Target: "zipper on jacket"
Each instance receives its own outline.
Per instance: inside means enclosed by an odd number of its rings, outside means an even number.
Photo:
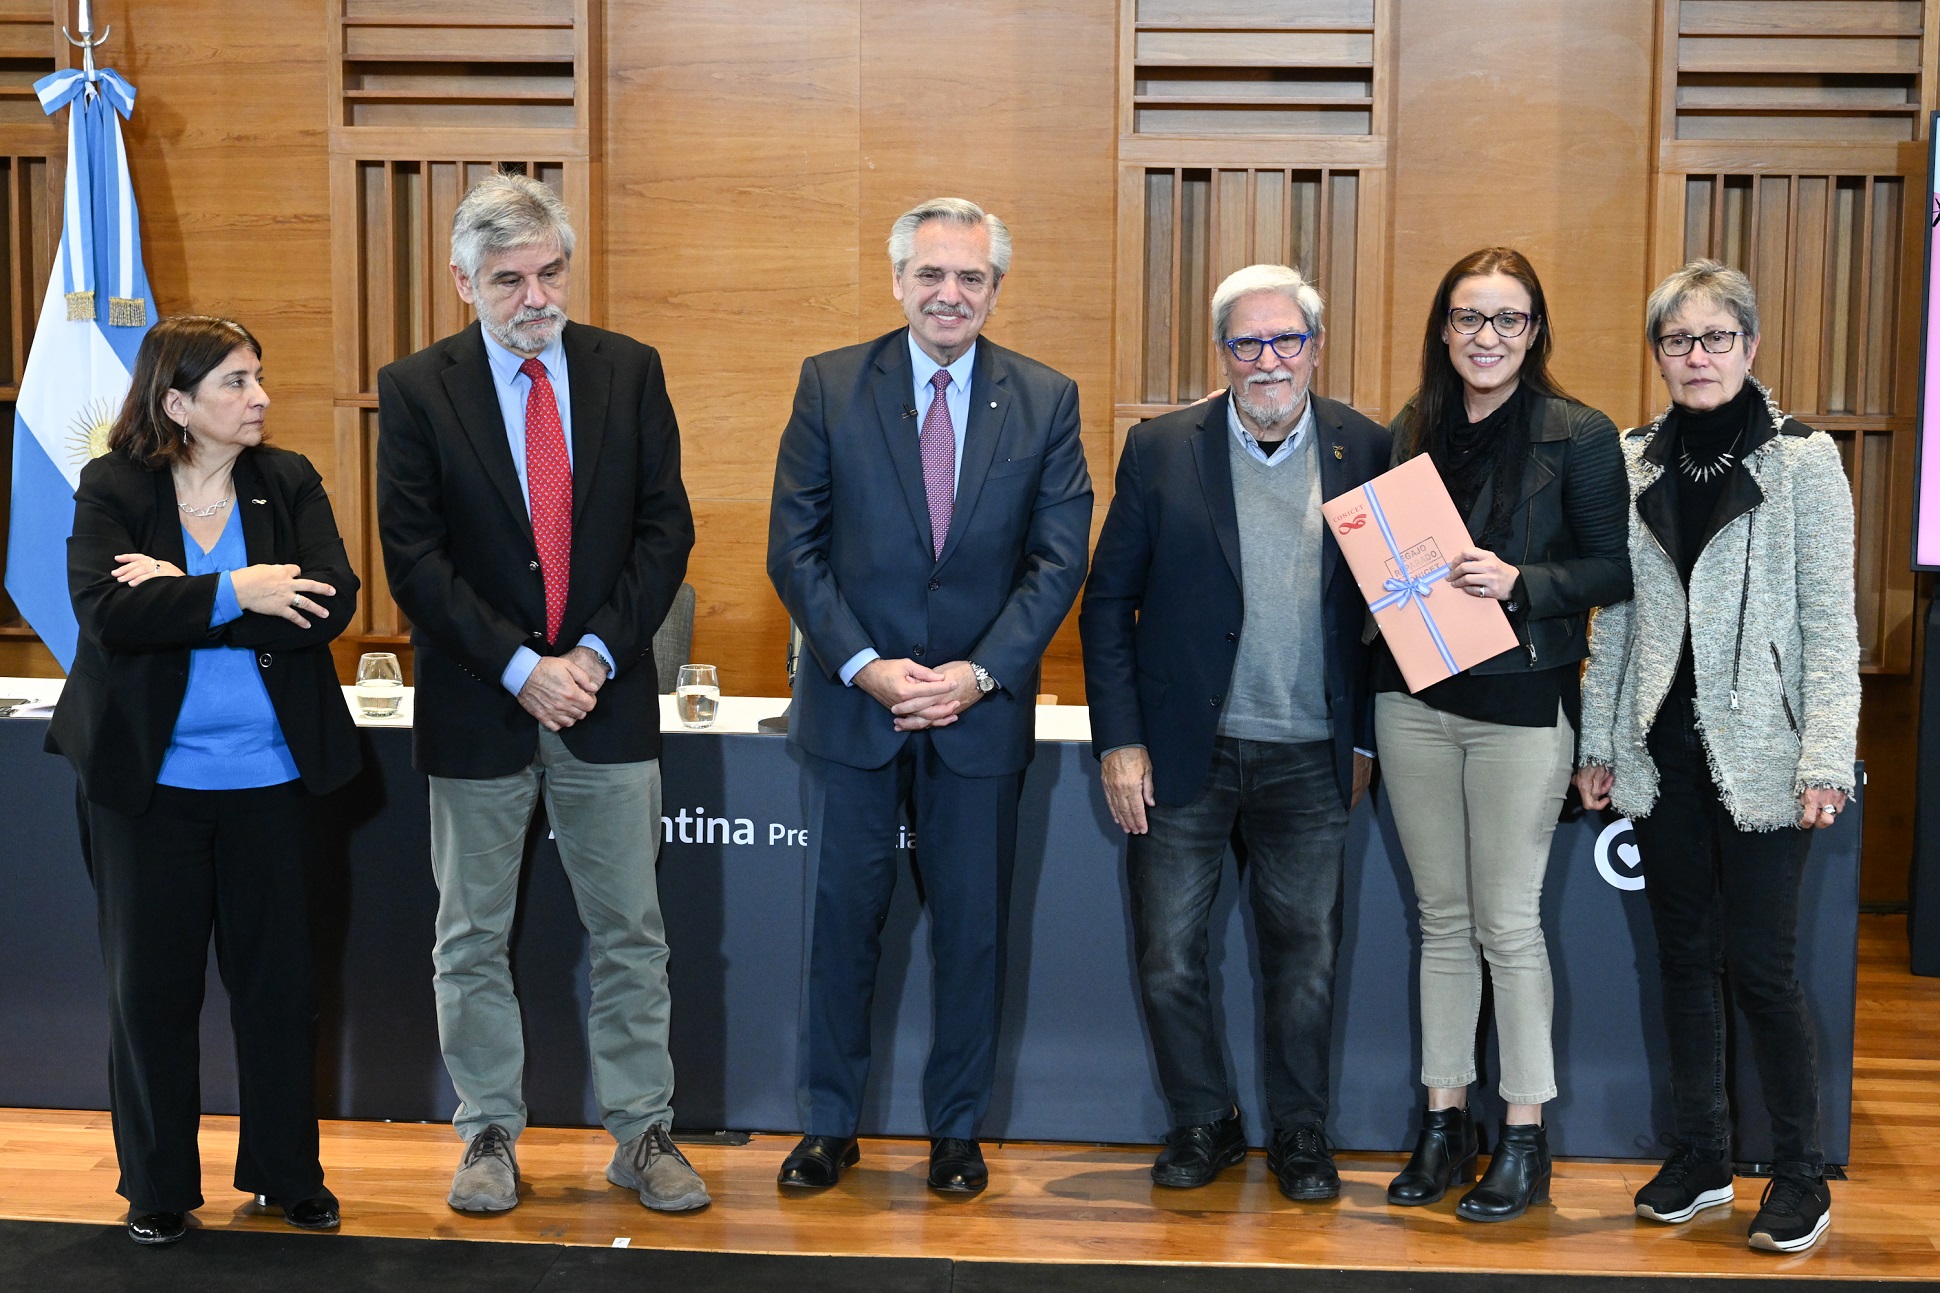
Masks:
[[[1800,735],[1800,729],[1785,689],[1781,655],[1775,643],[1769,643],[1775,669],[1778,675],[1779,694],[1788,723],[1796,737]]]
[[[1528,654],[1531,668],[1536,668],[1538,660],[1537,652],[1534,642],[1534,633],[1532,619],[1525,607],[1524,626],[1527,631],[1527,636],[1523,643]],[[1533,495],[1525,507],[1525,545],[1521,565],[1528,565],[1533,528]]]
[[[1733,675],[1729,698],[1729,707],[1733,712],[1740,709],[1739,685],[1743,634],[1748,601],[1754,510],[1747,514],[1747,537],[1745,549],[1745,560],[1734,650]],[[1687,626],[1688,622],[1688,592],[1687,588]],[[1776,648],[1774,644],[1773,650],[1776,658]]]

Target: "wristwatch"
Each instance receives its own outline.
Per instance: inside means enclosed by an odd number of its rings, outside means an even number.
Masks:
[[[971,660],[970,663],[979,693],[987,693],[995,689],[997,685],[995,680],[989,672],[982,666]]]

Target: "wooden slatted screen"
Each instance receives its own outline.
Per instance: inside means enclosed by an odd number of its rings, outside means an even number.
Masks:
[[[0,0],[0,288],[6,295],[0,303],[0,567],[4,567],[12,486],[11,471],[15,405],[59,236],[65,169],[66,111],[51,119],[43,112],[32,84],[57,68],[78,64],[47,0]],[[0,589],[0,640],[38,641],[4,591]]]
[[[1228,274],[1253,262],[1286,262],[1327,287],[1329,346],[1326,365],[1315,381],[1323,395],[1331,373],[1353,373],[1354,278],[1359,190],[1358,171],[1174,168],[1145,170],[1145,292],[1140,405],[1164,408],[1189,403],[1220,384],[1210,332],[1209,302],[1212,289]]]
[[[1864,672],[1905,673],[1911,670],[1915,584],[1908,568],[1925,159],[1917,145],[1933,95],[1921,72],[1933,57],[1925,0],[1662,0],[1662,76],[1652,266],[1658,278],[1689,258],[1706,256],[1744,270],[1757,288],[1763,337],[1754,369],[1788,411],[1835,436],[1844,455],[1858,521],[1858,615]],[[1652,383],[1646,403],[1661,407],[1663,388]]]
[[[1675,138],[1906,141],[1919,136],[1923,2],[1916,0],[1682,0],[1676,16]]]
[[[406,643],[410,627],[389,596],[375,525],[376,374],[380,368],[468,325],[473,315],[456,294],[448,272],[450,226],[457,204],[473,183],[498,169],[533,175],[559,192],[571,210],[578,239],[575,261],[598,264],[596,98],[600,75],[600,0],[476,0],[458,10],[437,0],[334,0],[335,74],[330,105],[336,340],[336,488],[333,497],[351,558],[365,582],[359,624],[344,648],[346,655],[372,644],[394,649]],[[574,279],[571,310],[576,319],[601,320],[598,276],[586,273]]]
[[[1231,271],[1262,260],[1292,264],[1316,283],[1328,303],[1326,359],[1315,382],[1317,391],[1370,406],[1378,401],[1384,272],[1378,250],[1386,223],[1386,79],[1389,0],[1122,0],[1115,423],[1120,435],[1133,423],[1191,402],[1221,384],[1208,315],[1212,290]]]

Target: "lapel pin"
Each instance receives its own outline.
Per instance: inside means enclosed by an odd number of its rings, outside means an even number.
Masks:
[[[1336,444],[1332,446],[1333,457],[1338,461],[1344,459],[1344,445]]]
[[[256,498],[251,500],[253,504],[262,505],[266,505],[268,499],[260,498]]]
[[[998,406],[996,401],[991,401],[989,406],[993,409],[997,408]]]

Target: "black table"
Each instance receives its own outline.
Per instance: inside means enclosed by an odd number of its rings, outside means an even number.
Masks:
[[[779,737],[671,731],[664,759],[668,834],[659,876],[671,947],[676,1105],[681,1127],[798,1131],[794,1076],[804,926],[802,822],[795,763]],[[1122,838],[1109,819],[1087,744],[1043,742],[1024,788],[1007,998],[996,1095],[982,1133],[989,1138],[1149,1143],[1167,1124],[1134,987]],[[424,780],[409,768],[408,731],[365,728],[366,772],[318,812],[316,931],[322,989],[321,1094],[325,1117],[441,1121],[456,1107],[438,1052],[429,960],[435,894],[428,863]],[[1555,976],[1559,1097],[1547,1112],[1555,1152],[1579,1156],[1655,1158],[1671,1125],[1653,939],[1627,823],[1583,819],[1558,829],[1543,903]],[[105,1005],[90,892],[80,863],[68,766],[41,751],[45,721],[0,720],[0,806],[8,828],[0,877],[0,1106],[104,1108],[106,1100]],[[1350,830],[1335,1042],[1333,1137],[1342,1148],[1392,1150],[1410,1143],[1419,1091],[1413,897],[1388,813],[1362,805]],[[528,1043],[527,1099],[536,1123],[596,1124],[584,1037],[586,947],[556,855],[536,829],[514,954]],[[1803,900],[1799,971],[1817,1023],[1826,1158],[1848,1160],[1862,793],[1836,827],[1816,835]],[[921,1136],[920,1075],[928,1038],[929,971],[924,917],[904,882],[885,934],[885,969],[875,1005],[879,1044],[863,1132]],[[1215,980],[1250,1134],[1260,1144],[1259,1017],[1251,928],[1230,873],[1215,914]],[[233,1054],[214,970],[203,1026],[205,1108],[235,1111]],[[1746,1045],[1735,1047],[1740,1160],[1769,1160],[1769,1133]],[[1477,1112],[1499,1118],[1491,1059]]]

